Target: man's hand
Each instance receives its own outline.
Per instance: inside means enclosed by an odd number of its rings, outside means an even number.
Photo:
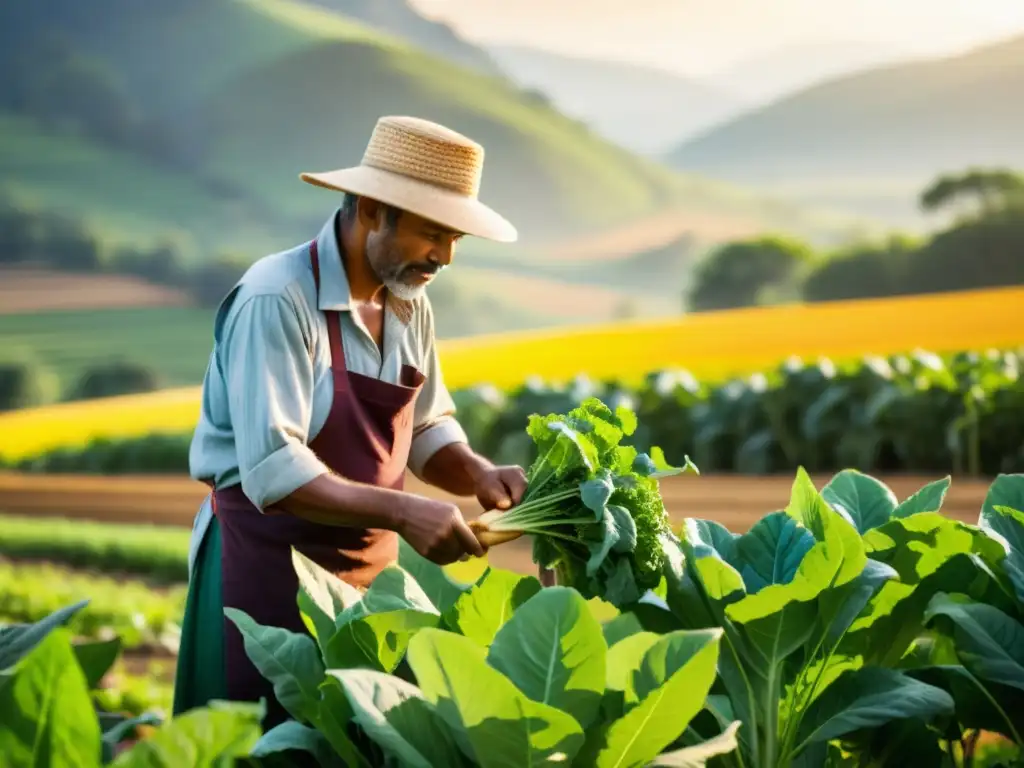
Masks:
[[[519,503],[527,487],[527,483],[524,470],[518,466],[494,466],[483,471],[475,480],[474,492],[479,502],[485,511],[495,509],[506,510]]]
[[[485,550],[465,521],[458,507],[451,503],[408,494],[402,502],[396,531],[422,556],[440,565],[448,564],[462,559],[466,554],[477,557],[484,556]]]

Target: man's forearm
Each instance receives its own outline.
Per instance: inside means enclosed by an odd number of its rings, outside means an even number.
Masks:
[[[493,464],[482,456],[474,452],[469,445],[463,442],[454,442],[445,446],[432,455],[422,469],[422,479],[432,485],[456,496],[474,496],[478,478],[493,468]]]
[[[332,526],[398,530],[401,523],[404,493],[385,488],[354,482],[332,474],[323,474],[298,489],[268,509],[267,513],[286,512],[309,521]]]

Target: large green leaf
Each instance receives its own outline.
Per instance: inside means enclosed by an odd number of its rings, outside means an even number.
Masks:
[[[359,590],[343,581],[294,548],[292,552],[293,567],[298,577],[299,585],[298,603],[300,609],[309,619],[322,648],[333,634],[335,622],[338,615],[361,600],[362,596]]]
[[[947,627],[945,631],[953,637],[957,655],[964,667],[980,678],[1024,690],[1024,625],[992,606],[955,599],[943,593],[934,596],[928,606],[925,618],[930,622],[941,616],[952,622],[952,627]]]
[[[809,604],[827,589],[841,586],[854,580],[862,573],[867,561],[862,542],[856,530],[825,503],[810,484],[809,478],[804,473],[794,484],[794,499],[786,514],[802,523],[810,523],[815,543],[804,551],[808,540],[793,533],[780,537],[779,541],[805,553],[796,566],[795,573],[790,574],[784,569],[792,566],[792,558],[783,558],[784,566],[780,566],[778,573],[789,580],[770,584],[726,608],[726,614],[731,620],[744,624],[775,616],[785,624],[787,633],[793,629],[791,619],[781,617],[782,610],[794,603]],[[780,527],[780,534],[787,530]]]
[[[517,609],[541,590],[541,584],[536,578],[498,569],[489,568],[476,584],[458,598],[453,606],[444,616],[445,626],[487,647],[493,640],[499,629],[509,620]]]
[[[410,574],[400,567],[393,565],[381,571],[375,578],[360,601],[346,608],[336,619],[336,626],[340,627],[346,623],[374,614],[396,611],[409,610],[440,615],[424,591]]]
[[[73,653],[70,632],[51,624],[49,630],[21,660],[10,681],[0,691],[0,754],[4,765],[13,768],[92,768],[99,765],[101,753],[101,733],[89,693],[86,679]],[[23,634],[10,648],[24,648],[30,641]]]
[[[701,743],[685,747],[662,754],[649,763],[650,768],[704,768],[710,759],[734,752],[738,746],[737,733],[743,723],[735,721],[728,725],[722,733]]]
[[[817,491],[805,470],[801,466],[798,470],[792,489],[791,500],[785,511],[812,532],[817,541],[825,545],[824,561],[830,563],[839,562],[838,569],[833,571],[830,564],[827,569],[835,575],[831,586],[840,586],[853,580],[863,571],[866,559],[864,547],[855,529],[828,505]]]
[[[921,719],[905,719],[892,721],[876,727],[870,727],[843,737],[843,747],[851,753],[849,757],[857,759],[857,765],[869,765],[887,768],[891,766],[941,766],[949,764],[948,756],[940,745],[937,732]],[[808,768],[823,765],[822,761],[808,763]],[[810,754],[810,749],[803,754]]]
[[[1005,507],[1016,510],[1024,510],[1024,474],[999,474],[991,484],[984,499],[979,523],[984,527],[989,527],[1004,535],[1010,542],[1012,547],[1019,550],[1024,550],[1024,541],[1017,532],[1009,532],[1009,537],[997,528],[999,515],[994,513],[996,507]]]
[[[1003,566],[1014,586],[1019,600],[1024,602],[1024,474],[1001,474],[991,484],[984,500],[978,524],[984,529],[997,535],[1005,542],[1007,553]]]
[[[261,626],[243,611],[229,607],[224,609],[225,614],[241,632],[247,656],[263,677],[272,682],[276,698],[291,716],[302,722],[309,722],[315,715],[320,699],[318,688],[324,677],[324,669],[319,652],[313,640],[307,635],[295,633],[279,627]]]
[[[597,747],[595,765],[599,768],[626,768],[645,765],[676,740],[702,708],[715,678],[722,630],[715,629],[699,631],[678,631],[665,636],[648,649],[634,675],[633,685],[639,701],[591,742]]]
[[[907,584],[917,584],[954,556],[964,554],[974,554],[990,565],[998,565],[1005,555],[1000,544],[984,534],[982,530],[933,512],[925,512],[901,519],[896,519],[865,534],[863,538],[870,557],[893,567],[899,573],[901,581]]]
[[[195,709],[174,718],[158,729],[154,734],[120,755],[112,764],[112,768],[169,768],[175,766],[194,768],[220,768],[236,758],[249,756],[261,737],[260,709],[229,705],[211,707]]]
[[[812,534],[783,512],[775,512],[762,517],[744,534],[735,540],[735,551],[733,564],[741,574],[748,594],[753,594],[770,585],[788,584],[793,580],[804,557],[816,543]]]
[[[800,745],[826,742],[852,732],[881,725],[894,720],[920,718],[926,721],[938,715],[953,714],[954,704],[952,697],[941,689],[921,682],[895,670],[876,667],[866,667],[845,673],[832,683],[810,706],[802,719],[798,739]]]
[[[655,632],[640,631],[624,638],[609,648],[606,659],[606,690],[623,692],[625,702],[634,703],[639,700],[636,694],[634,674],[640,669],[645,655],[662,637]]]
[[[121,650],[121,641],[117,636],[108,640],[76,642],[73,647],[76,658],[84,673],[90,689],[96,688],[115,663]]]
[[[780,521],[770,525],[779,531],[776,540],[805,552],[791,575],[787,570],[793,567],[792,559],[782,558],[788,580],[784,583],[771,583],[756,592],[728,605],[726,615],[730,620],[743,624],[780,614],[788,604],[813,602],[826,588],[844,585],[858,577],[867,563],[864,548],[857,531],[827,504],[818,493],[804,470],[800,469],[794,482],[791,501],[785,513],[803,528],[784,529]],[[701,558],[696,565],[705,589],[713,599],[719,594],[733,589],[732,576],[711,558]],[[816,542],[809,549],[803,550],[809,540],[795,534],[797,530],[807,530]],[[773,514],[770,519],[779,520],[779,516]]]
[[[323,734],[314,728],[309,727],[294,720],[289,720],[276,726],[264,734],[254,746],[250,753],[252,757],[262,758],[288,751],[298,751],[312,754],[320,768],[346,768],[346,762],[336,754]]]
[[[611,647],[621,640],[640,632],[644,631],[644,627],[639,617],[635,611],[631,610],[615,616],[602,624],[602,632],[607,646]]]
[[[958,663],[924,666],[906,670],[906,674],[927,683],[944,689],[952,696],[956,707],[955,717],[951,719],[949,731],[954,738],[961,729],[973,729],[1000,733],[1019,744],[1024,742],[1021,737],[1024,732],[1024,691],[989,680],[980,679]]]
[[[443,568],[420,555],[404,539],[400,538],[398,564],[413,577],[439,612],[443,613],[450,609],[457,599],[469,587],[457,583],[449,577]]]
[[[824,593],[819,600],[817,621],[826,641],[831,645],[838,642],[885,583],[899,578],[897,571],[887,564],[869,559],[862,574],[847,584]]]
[[[904,518],[922,512],[936,512],[940,511],[951,483],[951,477],[947,476],[942,479],[928,483],[912,495],[899,504],[892,514],[892,518]]]
[[[418,631],[427,627],[436,627],[441,619],[437,614],[405,609],[370,614],[361,618],[345,622],[336,630],[324,649],[324,662],[327,667],[337,669],[361,667],[386,672],[394,672],[404,656],[411,637]]]
[[[402,765],[412,768],[453,768],[464,762],[446,724],[416,686],[396,677],[368,670],[329,670],[328,674],[333,676],[340,682],[352,709],[355,720],[373,741]]]
[[[63,624],[89,603],[86,599],[77,603],[61,608],[39,621],[32,624],[19,624],[0,626],[0,672],[10,670],[16,666],[18,662],[26,656],[52,631]]]
[[[417,634],[410,643],[408,654],[409,662],[422,691],[448,725],[456,731],[459,744],[477,764],[486,768],[519,768],[551,761],[564,761],[570,764],[583,741],[583,732],[579,724],[569,715],[553,707],[531,700],[501,673],[486,664],[484,649],[470,638],[434,629],[426,629]]]
[[[685,538],[691,545],[699,556],[715,555],[730,564],[736,561],[736,542],[739,537],[717,521],[689,518],[684,521],[683,529]]]
[[[497,632],[487,657],[488,663],[507,677],[532,700],[550,705],[570,714],[585,728],[593,721],[605,689],[607,647],[599,624],[578,592],[564,587],[551,587],[538,593],[519,608],[508,622]]]
[[[870,476],[853,469],[845,469],[835,475],[822,490],[821,497],[862,533],[888,522],[897,507],[897,498],[890,488],[882,482]]]
[[[921,632],[928,601],[938,592],[958,591],[1005,608],[1016,603],[1012,588],[1001,575],[997,565],[1004,555],[1001,545],[978,529],[935,513],[919,513],[906,518],[894,520],[864,535],[871,558],[895,569],[901,578],[884,583],[852,625],[843,645],[846,652],[860,654],[867,663],[893,666]]]
[[[332,675],[326,675],[319,688],[320,694],[320,702],[317,713],[316,722],[317,729],[331,745],[337,755],[341,757],[349,768],[370,768],[371,763],[354,744],[351,737],[351,724],[354,713],[345,693],[338,679]]]
[[[1017,598],[1019,602],[1024,602],[1024,549],[1020,548],[1020,540],[1024,538],[1024,512],[1004,506],[995,506],[994,511],[998,516],[998,520],[994,515],[987,518],[988,526],[987,533],[1006,542],[1006,555],[1002,563],[1003,570],[1011,581]]]

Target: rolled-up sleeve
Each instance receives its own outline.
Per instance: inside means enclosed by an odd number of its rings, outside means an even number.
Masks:
[[[226,326],[222,344],[224,371],[242,489],[257,508],[263,510],[329,470],[307,445],[314,384],[312,361],[296,307],[288,295],[250,295],[235,311]]]
[[[414,433],[408,463],[409,470],[422,479],[423,467],[439,449],[456,442],[468,443],[467,435],[455,416],[455,404],[444,382],[434,334],[433,314],[427,302],[421,331],[424,347],[424,367],[425,383],[418,397],[415,409]]]

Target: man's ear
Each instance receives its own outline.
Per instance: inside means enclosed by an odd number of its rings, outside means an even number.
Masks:
[[[357,219],[362,226],[368,231],[375,231],[379,229],[383,226],[384,220],[383,214],[384,210],[380,202],[361,195],[357,203]]]

